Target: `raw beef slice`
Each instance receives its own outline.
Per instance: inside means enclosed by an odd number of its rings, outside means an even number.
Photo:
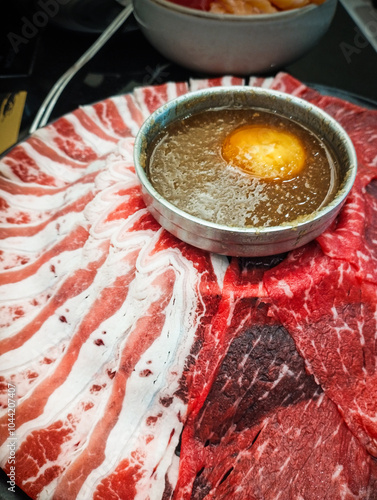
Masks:
[[[268,305],[260,299],[248,297],[244,291],[237,294],[237,289],[244,290],[248,283],[255,283],[255,270],[250,259],[246,266],[234,261],[227,273],[224,285],[234,288],[233,297],[225,296],[219,308],[221,317],[215,317],[213,324],[223,328],[221,339],[217,344],[218,354],[213,362],[212,374],[206,373],[206,379],[214,379],[202,406],[193,408],[182,435],[180,474],[175,499],[281,499],[368,499],[377,498],[376,484],[371,481],[371,474],[376,474],[376,464],[346,426],[336,407],[310,375],[306,374],[304,361],[297,352],[293,341],[285,328],[271,318]],[[197,366],[209,364],[205,346],[197,361]]]

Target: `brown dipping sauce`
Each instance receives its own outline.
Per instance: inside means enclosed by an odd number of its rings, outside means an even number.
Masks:
[[[146,173],[157,192],[174,205],[189,214],[208,221],[233,227],[259,227],[274,226],[292,222],[308,215],[315,211],[334,197],[338,186],[337,165],[329,146],[302,125],[276,114],[256,109],[213,109],[193,115],[169,125],[155,140],[151,146],[146,167]],[[260,125],[291,134],[298,138],[305,151],[305,163],[301,171],[293,177],[285,179],[265,179],[256,177],[225,160],[222,154],[223,141],[235,130],[246,125]]]

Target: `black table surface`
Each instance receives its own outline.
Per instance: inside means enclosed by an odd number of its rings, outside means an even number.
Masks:
[[[135,86],[160,84],[169,81],[186,81],[190,78],[207,78],[213,75],[192,72],[169,61],[154,50],[139,30],[132,15],[124,25],[74,78],[65,89],[51,115],[51,120],[70,112],[82,105],[100,101],[107,97],[132,91]],[[41,104],[55,82],[85,51],[97,39],[101,24],[109,19],[93,20],[89,30],[74,30],[62,23],[51,21],[25,44],[20,45],[17,56],[11,50],[8,35],[10,31],[17,33],[21,26],[22,11],[17,10],[12,18],[13,26],[2,27],[0,51],[0,92],[15,92],[23,89],[28,94],[21,127],[20,141],[27,137],[30,126]],[[340,2],[330,29],[315,47],[302,58],[282,69],[303,82],[324,92],[350,100],[369,107],[377,107],[377,54],[373,47],[362,39],[360,31]],[[0,479],[0,500],[19,500],[28,498],[18,487],[15,493],[8,491],[7,477],[1,470]],[[122,8],[116,4],[109,16],[113,16]]]

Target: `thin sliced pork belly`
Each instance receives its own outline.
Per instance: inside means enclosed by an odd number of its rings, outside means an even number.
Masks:
[[[85,175],[103,168],[102,161],[93,161],[98,158],[94,156],[89,169],[87,163],[81,165],[77,167],[66,166],[63,162],[57,161],[51,156],[42,156],[30,143],[26,142],[13,149],[4,159],[0,161],[0,170],[2,175],[15,182],[19,181],[27,183],[32,183],[54,188],[62,188],[78,180]]]
[[[68,325],[72,331],[69,337],[61,340],[66,342],[66,347],[59,360],[55,362],[52,372],[48,374],[18,406],[18,422],[20,435],[28,434],[27,427],[33,429],[29,438],[38,440],[38,421],[41,428],[41,436],[45,433],[44,427],[57,426],[62,422],[64,428],[72,417],[77,421],[90,418],[84,413],[80,413],[77,408],[85,409],[90,402],[87,392],[97,392],[106,387],[97,374],[99,368],[105,361],[105,368],[102,379],[111,380],[106,370],[112,370],[109,355],[116,355],[116,340],[121,341],[127,330],[113,328],[121,319],[119,310],[125,306],[124,302],[135,271],[134,260],[138,252],[134,251],[122,256],[111,253],[88,290],[86,297],[82,297],[81,304],[87,302],[90,306],[87,310],[83,309],[83,316],[79,324],[71,323],[70,313],[66,315]],[[39,493],[53,478],[48,474],[48,481],[45,485],[43,479],[30,481],[30,486],[28,479],[35,477],[28,465],[30,453],[25,435],[25,448],[18,449],[18,460],[22,463],[26,460],[26,469],[22,470],[23,476],[23,488],[34,495],[37,489]],[[75,433],[72,441],[68,441],[68,435],[64,440],[64,446],[55,450],[58,468],[61,473],[67,466],[64,460],[64,453],[70,445],[71,453],[78,453],[76,444],[79,437]],[[94,432],[98,424],[87,427],[90,422],[80,424],[85,426],[86,433],[80,437],[85,442],[90,431]],[[55,468],[50,458],[47,464],[51,474]],[[94,460],[89,460],[86,465],[90,467]],[[88,367],[88,356],[93,362]],[[73,458],[68,454],[68,464]],[[122,317],[122,321],[126,327],[127,322]],[[76,498],[68,495],[62,498]],[[107,325],[106,320],[110,318],[111,322]],[[102,274],[106,274],[106,280],[103,279]],[[71,413],[66,414],[68,406]],[[80,396],[84,396],[84,400],[79,400]],[[45,457],[43,452],[39,458]],[[69,299],[66,304],[69,309]],[[95,377],[97,383],[92,383]],[[114,338],[115,333],[119,339]],[[102,399],[101,406],[105,403]]]
[[[16,273],[20,271],[19,266],[38,266],[37,260],[43,258],[44,252],[50,252],[52,247],[59,247],[59,242],[65,239],[69,245],[69,234],[75,234],[80,226],[86,227],[88,224],[83,211],[87,206],[84,202],[89,202],[94,195],[91,189],[87,194],[57,212],[43,223],[35,225],[34,224],[28,225],[7,225],[0,229],[2,253],[1,258],[1,268],[4,272],[17,267]],[[60,247],[60,252],[65,250]],[[22,256],[21,260],[17,257]]]
[[[4,228],[6,224],[19,226],[27,224],[30,225],[44,222],[50,217],[54,216],[56,211],[61,210],[62,206],[74,201],[84,194],[91,190],[94,182],[85,184],[76,182],[59,191],[58,191],[31,196],[30,194],[25,195],[21,194],[14,194],[3,191],[1,200],[0,228]]]
[[[104,100],[91,106],[86,106],[83,108],[96,123],[100,123],[109,133],[114,134],[121,139],[130,135],[136,136],[137,132],[143,121],[142,113],[135,100],[132,94],[122,96],[118,96]]]
[[[271,89],[290,94],[295,95],[299,94],[304,90],[309,88],[298,80],[290,75],[284,72],[280,72],[272,79],[265,79]],[[257,78],[258,86],[263,86],[264,84],[261,78]],[[251,77],[250,84],[252,84],[254,77]]]
[[[0,251],[0,265],[1,269],[7,270],[12,268],[30,263],[33,259],[35,255],[34,253],[27,252],[27,250],[17,250],[5,249]]]
[[[16,181],[3,177],[4,173],[0,168],[1,173],[0,178],[0,185],[1,193],[8,193],[12,195],[22,195],[27,196],[31,195],[35,197],[52,195],[56,193],[63,192],[75,184],[89,184],[93,182],[99,171],[96,171],[85,173],[73,183],[60,187],[60,188],[29,183],[23,183],[19,181]]]
[[[78,119],[70,115],[61,118],[44,128],[37,131],[36,135],[50,147],[53,149],[58,149],[60,155],[65,155],[69,158],[78,162],[82,163],[83,168],[86,168],[87,164],[96,160],[100,157],[108,153],[113,149],[114,145],[113,141],[100,140],[95,134],[90,134],[80,123]],[[87,142],[89,136],[91,140]]]
[[[244,85],[244,79],[238,77],[230,76],[224,76],[224,77],[205,79],[190,79],[189,83],[190,91],[195,91],[208,88],[220,86],[235,86],[239,85],[240,86]]]
[[[170,299],[165,317],[159,326],[162,330],[158,338],[138,361],[138,368],[129,379],[129,389],[131,398],[130,409],[135,405],[140,406],[140,394],[148,393],[152,379],[155,386],[153,401],[141,401],[145,406],[142,424],[136,429],[132,413],[125,414],[120,425],[129,441],[126,446],[127,455],[122,457],[114,468],[111,463],[113,454],[119,447],[113,439],[108,442],[109,459],[105,463],[109,475],[104,481],[102,467],[92,475],[93,479],[98,478],[94,498],[108,498],[109,493],[114,498],[125,498],[132,493],[132,498],[138,499],[153,498],[162,498],[166,490],[173,487],[177,474],[177,461],[174,453],[177,446],[185,415],[187,403],[186,395],[187,387],[180,382],[182,372],[197,334],[209,320],[208,313],[217,307],[219,288],[215,294],[205,295],[207,289],[214,291],[216,287],[216,279],[207,255],[194,249],[186,248],[184,244],[175,240],[164,231],[157,241],[151,242],[149,249],[144,249],[140,260],[139,271],[147,274],[138,276],[143,288],[148,281],[145,276],[154,271],[156,265],[162,269],[175,269],[174,290],[174,296]],[[144,328],[144,322],[155,321],[158,326],[159,315],[154,313],[153,318],[143,317],[136,326],[142,332],[155,331],[156,327]],[[128,347],[129,354],[140,351],[139,341],[135,332],[136,345]],[[223,258],[218,258],[216,264],[222,266]],[[166,265],[161,265],[166,258]]]
[[[59,247],[62,240],[67,239],[69,234],[76,231],[80,225],[87,225],[83,211],[94,197],[95,191],[94,183],[97,173],[85,175],[82,179],[63,188],[41,190],[38,186],[34,189],[30,186],[26,192],[19,189],[18,185],[6,184],[7,191],[3,190],[3,196],[7,206],[4,212],[5,223],[0,224],[0,237],[2,241],[0,259],[0,270],[6,270],[23,265],[36,265],[46,252],[50,252],[52,247]]]
[[[110,134],[105,128],[102,124],[98,123],[98,121],[92,119],[89,113],[85,107],[80,107],[71,114],[78,120],[85,130],[92,134],[93,134],[101,140],[108,142],[112,142],[116,144],[118,142],[118,138],[114,134]]]
[[[43,165],[45,161],[53,165],[55,164],[57,169],[59,164],[63,164],[64,168],[68,170],[68,173],[71,169],[69,167],[73,169],[81,169],[86,168],[86,164],[84,165],[79,161],[74,161],[69,157],[56,151],[56,147],[54,148],[47,145],[48,144],[36,135],[39,134],[43,137],[46,131],[42,130],[41,131],[37,131],[37,133],[26,140],[25,143],[30,146],[39,154],[38,158]],[[62,173],[64,174],[64,169],[63,172],[58,172],[58,176]],[[82,172],[76,175],[81,176]]]
[[[55,212],[44,214],[46,217],[44,221],[37,224],[5,224],[0,227],[0,239],[13,239],[25,237],[32,237],[42,233],[49,226],[55,225],[58,233],[61,231],[63,225],[65,225],[69,215],[82,212],[87,205],[94,197],[94,193],[92,189],[90,189],[86,192],[85,192],[78,198],[71,203],[69,199],[64,201],[69,203]],[[4,246],[8,246],[7,241]],[[77,216],[78,220],[81,216]]]
[[[257,77],[253,76],[249,78],[248,83],[249,86],[261,87],[266,88],[270,88],[275,79],[274,77],[270,77],[266,78],[262,77]]]
[[[35,260],[40,258],[46,251],[48,251],[71,233],[74,233],[80,225],[87,228],[87,222],[81,212],[71,212],[66,214],[58,221],[53,221],[49,224],[45,225],[39,232],[33,233],[32,230],[30,235],[17,236],[5,238],[0,242],[4,250],[4,270],[9,270],[20,266],[29,266],[33,264]],[[22,256],[21,262],[17,263],[17,254]]]
[[[54,278],[59,282],[60,286],[52,296],[44,308],[33,318],[32,322],[10,337],[6,337],[0,340],[0,353],[4,354],[24,346],[27,340],[35,341],[35,334],[50,317],[54,317],[57,310],[63,306],[66,300],[83,294],[92,283],[100,267],[104,261],[108,247],[105,243],[95,245],[88,243],[83,250],[83,265],[67,276],[63,273],[62,279],[56,278],[52,269],[47,269]],[[27,278],[16,285],[8,285],[9,293],[15,295],[17,290],[16,287],[20,290],[19,295],[25,296],[28,289],[22,288],[27,285],[33,289],[32,285],[34,284],[32,278]],[[41,284],[37,283],[43,291],[50,284],[45,277]],[[78,259],[71,259],[73,265],[76,265]],[[45,275],[45,269],[41,268],[41,274]]]
[[[32,157],[29,156],[24,145],[20,144],[11,150],[4,158],[0,160],[0,168],[2,175],[14,181],[21,181],[25,183],[32,183],[54,187],[63,185],[64,183],[49,174],[45,173]]]
[[[171,82],[156,86],[136,87],[133,93],[137,103],[142,112],[145,119],[153,112],[168,101],[187,93],[189,89],[187,83],[182,82],[180,83],[174,83]]]
[[[129,138],[122,141],[119,146],[119,154],[110,155],[107,159],[106,167],[96,179],[96,186],[97,194],[92,203],[88,204],[85,210],[85,216],[90,225],[90,231],[92,236],[99,239],[108,237],[111,238],[116,236],[118,231],[124,227],[124,222],[134,214],[138,214],[146,208],[142,198],[141,193],[140,186],[136,176],[134,166],[131,162],[134,140]],[[125,227],[129,227],[127,222]]]
[[[15,284],[27,279],[36,275],[42,266],[48,265],[50,271],[56,274],[57,272],[57,266],[56,259],[64,252],[72,252],[83,247],[88,237],[88,231],[81,226],[77,226],[69,235],[63,238],[50,248],[46,249],[43,253],[31,263],[17,268],[0,273],[0,283],[4,283],[8,290],[4,293],[4,298],[9,298],[8,292],[10,284]],[[41,278],[37,276],[36,278],[37,282]],[[19,290],[15,294],[19,295]]]
[[[309,87],[290,75],[284,72],[280,72],[274,77],[265,78],[261,77],[250,77],[248,84],[252,86],[267,88],[285,93],[291,94],[295,96],[309,101],[315,104],[321,99],[322,95],[317,91]]]

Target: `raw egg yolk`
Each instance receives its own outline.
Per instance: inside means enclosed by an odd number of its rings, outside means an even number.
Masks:
[[[306,155],[304,147],[299,138],[290,132],[267,126],[261,125],[246,125],[236,129],[229,134],[225,139],[222,146],[222,153],[223,157],[228,163],[241,169],[250,175],[268,180],[282,180],[294,177],[301,171],[304,166]]]

